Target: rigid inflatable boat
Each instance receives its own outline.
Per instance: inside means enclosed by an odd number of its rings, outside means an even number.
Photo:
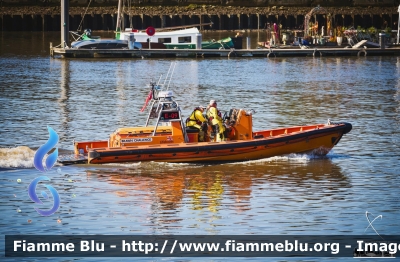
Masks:
[[[252,120],[254,111],[233,108],[222,117],[229,131],[226,137],[226,141],[214,142],[215,137],[210,126],[206,133],[204,142],[199,142],[198,130],[186,128],[179,104],[173,98],[173,92],[169,90],[164,91],[156,83],[151,83],[151,88],[145,107],[150,107],[145,125],[141,127],[130,127],[120,128],[111,134],[108,140],[74,142],[74,156],[58,160],[63,164],[86,163],[92,164],[126,162],[156,161],[163,162],[223,162],[252,160],[294,153],[311,153],[317,155],[326,155],[341,139],[343,135],[351,131],[352,127],[351,123],[332,123],[328,119],[328,123],[302,126],[295,126],[276,129],[253,131]],[[156,123],[153,125],[148,125],[151,121]]]

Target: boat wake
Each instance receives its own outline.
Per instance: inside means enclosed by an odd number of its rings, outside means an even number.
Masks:
[[[11,148],[0,148],[0,169],[17,168],[34,168],[34,164],[33,160],[37,149],[32,149],[27,146],[19,146]],[[61,155],[68,153],[70,153],[70,150],[66,150],[59,148],[58,150]]]
[[[33,158],[34,160],[35,151],[26,146],[17,146],[19,147],[9,148],[0,148],[0,168],[30,168],[34,167]]]
[[[156,162],[151,161],[149,162],[137,162],[115,163],[101,164],[105,168],[111,168],[115,167],[119,168],[138,169],[150,170],[157,171],[178,169],[185,168],[185,169],[196,168],[203,166],[226,165],[240,165],[255,164],[264,163],[285,162],[289,162],[297,164],[308,164],[311,160],[342,158],[347,156],[339,154],[335,154],[332,149],[331,152],[324,156],[309,154],[292,154],[281,156],[276,156],[262,159],[254,160],[250,160],[238,162],[227,162],[205,163],[178,163]]]
[[[100,166],[107,167],[117,167],[133,169],[143,169],[147,170],[151,169],[155,171],[169,170],[185,168],[185,169],[202,167],[203,166],[228,165],[242,165],[258,163],[273,162],[293,162],[307,164],[311,159],[315,159],[315,157],[311,155],[303,154],[291,154],[286,156],[278,156],[267,158],[255,160],[250,160],[238,162],[223,162],[207,163],[209,162],[201,163],[178,163],[156,162],[151,161],[149,162],[119,163],[115,163],[103,164]],[[323,158],[327,158],[326,156]]]
[[[241,165],[246,164],[263,163],[284,162],[290,162],[298,164],[306,164],[313,160],[324,159],[332,159],[339,158],[348,157],[347,155],[337,154],[332,151],[334,150],[331,150],[328,154],[323,156],[319,155],[311,154],[291,154],[283,156],[277,156],[261,159],[255,160],[251,160],[243,162],[229,163],[230,164],[236,164]]]
[[[231,163],[229,164],[237,165],[237,164],[241,165],[246,164],[263,163],[282,162],[292,162],[304,164],[308,163],[313,157],[313,156],[305,154],[289,154],[291,155],[281,156],[277,156],[266,158],[255,160],[251,160],[243,162],[239,162]]]
[[[155,162],[149,161],[151,162],[137,162],[131,163],[133,162],[121,163],[113,163],[105,164],[101,165],[104,167],[113,168],[117,167],[118,168],[128,169],[133,170],[140,171],[147,170],[145,171],[161,172],[167,170],[171,171],[172,170],[180,170],[183,168],[185,169],[196,168],[200,166],[204,166],[205,165],[190,163],[175,163],[159,162]]]

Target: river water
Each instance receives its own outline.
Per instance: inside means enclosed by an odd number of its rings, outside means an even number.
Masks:
[[[368,224],[366,212],[372,213],[371,219],[383,215],[374,222],[374,228],[381,234],[400,234],[399,174],[400,170],[400,57],[308,57],[296,58],[128,59],[73,59],[49,58],[49,42],[59,43],[59,33],[1,32],[0,38],[0,195],[3,200],[0,205],[0,251],[4,252],[4,234],[38,234],[191,235],[284,235],[371,235],[376,234]],[[325,158],[316,158],[306,155],[289,155],[239,163],[204,165],[150,163],[56,166],[44,175],[51,178],[51,185],[58,191],[61,201],[60,209],[51,216],[41,216],[34,209],[35,205],[28,195],[27,188],[33,179],[44,174],[33,168],[33,157],[36,149],[45,143],[49,137],[47,126],[51,127],[61,136],[58,145],[61,154],[70,153],[73,140],[103,140],[118,127],[143,125],[147,114],[139,113],[148,91],[147,84],[167,72],[172,60],[177,63],[171,85],[186,117],[197,105],[206,105],[210,99],[217,99],[220,109],[239,108],[254,109],[254,129],[261,129],[338,121],[353,123],[353,128]],[[44,201],[44,207],[52,207],[51,201]],[[269,259],[253,258],[261,261]]]

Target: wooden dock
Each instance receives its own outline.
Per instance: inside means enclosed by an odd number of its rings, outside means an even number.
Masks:
[[[310,56],[314,57],[335,56],[400,56],[400,46],[382,49],[378,48],[350,48],[337,48],[311,47],[306,49],[292,48],[250,49],[224,49],[220,50],[214,49],[138,49],[133,50],[125,49],[82,49],[60,48],[50,47],[50,55],[53,57],[61,56],[63,58],[92,58],[109,57],[136,58],[173,58],[186,57],[191,58],[222,57],[226,57],[230,58],[235,57],[266,57],[270,58],[279,57],[287,57]]]

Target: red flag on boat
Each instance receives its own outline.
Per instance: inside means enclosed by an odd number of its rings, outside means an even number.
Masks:
[[[149,101],[152,99],[152,91],[151,89],[145,101],[145,103],[141,110],[139,111],[142,112],[143,112],[147,106]]]

